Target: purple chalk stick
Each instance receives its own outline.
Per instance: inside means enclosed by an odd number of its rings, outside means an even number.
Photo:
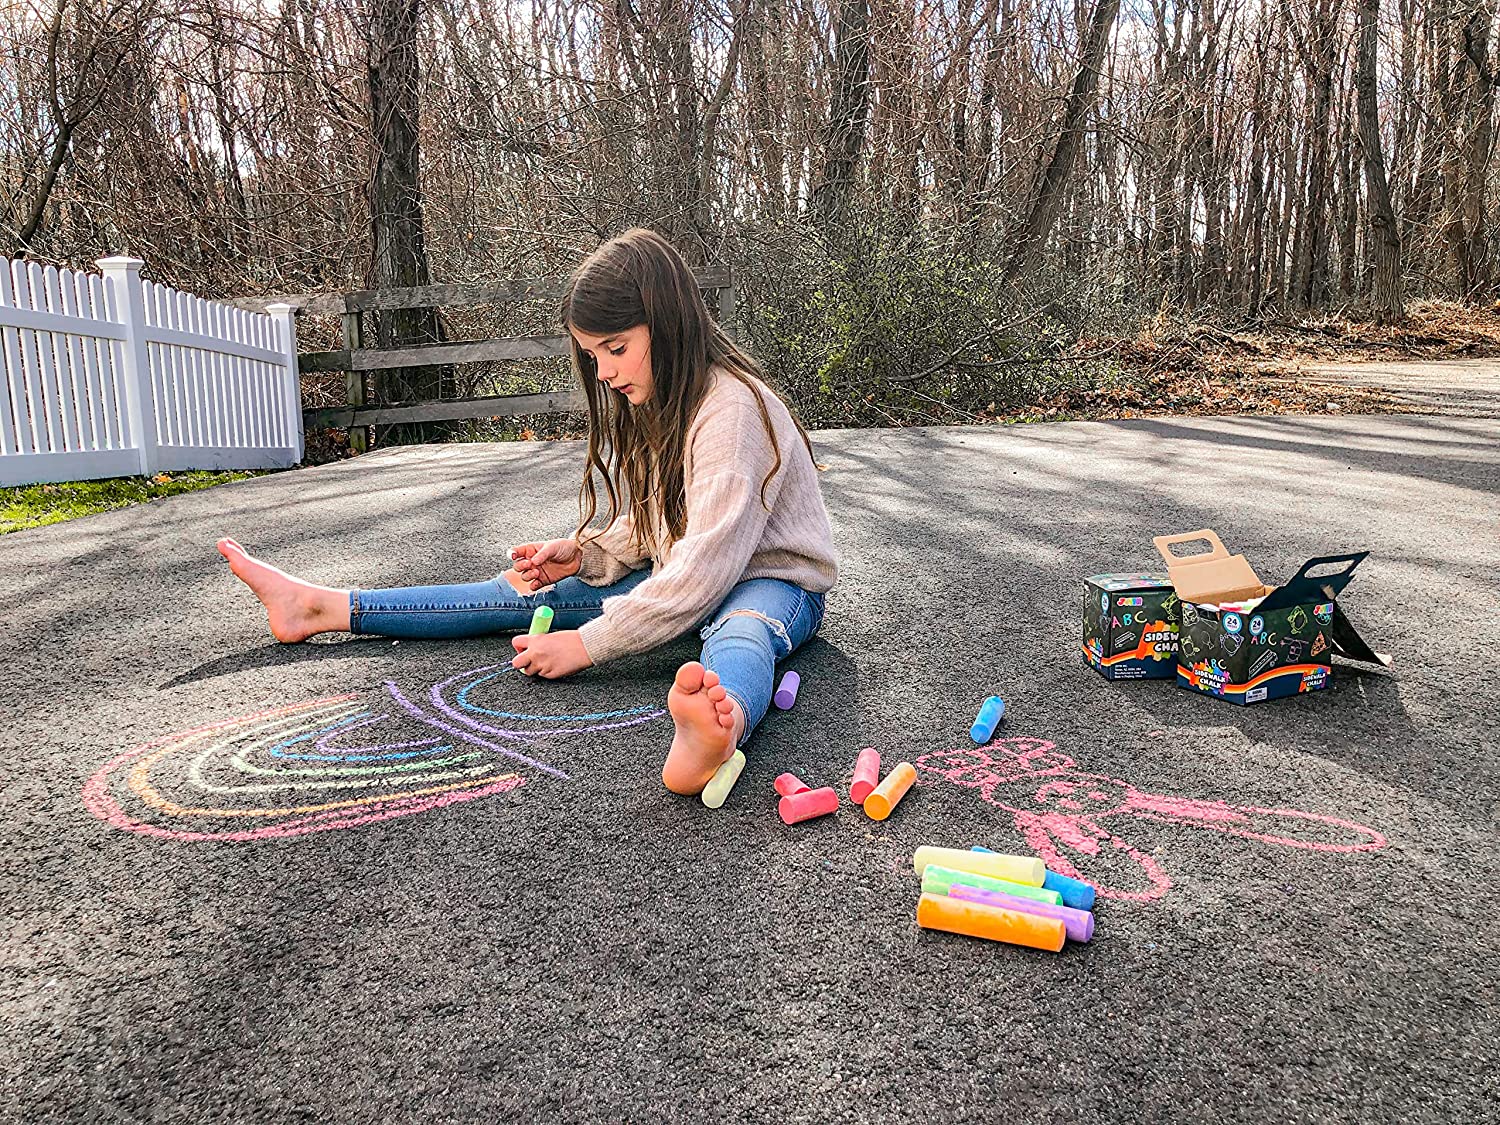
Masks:
[[[800,675],[794,671],[787,671],[783,677],[773,697],[773,702],[778,709],[786,710],[791,708],[795,703],[800,683]]]
[[[1094,919],[1092,913],[959,884],[954,884],[949,889],[949,897],[955,898],[1062,920],[1069,940],[1080,942],[1090,942],[1094,928]]]

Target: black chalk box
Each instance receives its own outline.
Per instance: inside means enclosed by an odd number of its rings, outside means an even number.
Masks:
[[[1110,680],[1171,679],[1178,673],[1178,598],[1166,573],[1123,572],[1094,575],[1083,580],[1083,660]]]
[[[1389,667],[1390,657],[1371,651],[1335,601],[1367,552],[1310,559],[1292,580],[1279,587],[1265,586],[1242,555],[1230,556],[1214,532],[1208,529],[1154,539],[1168,565],[1173,585],[1182,599],[1178,607],[1179,647],[1176,675],[1181,686],[1240,706],[1325,689],[1333,683],[1332,655]],[[1173,547],[1198,540],[1210,544],[1209,552],[1186,556],[1174,555]],[[1315,569],[1334,572],[1313,578]]]

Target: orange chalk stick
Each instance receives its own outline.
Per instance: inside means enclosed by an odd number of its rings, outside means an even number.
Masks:
[[[783,797],[778,803],[778,814],[785,823],[789,825],[835,812],[839,805],[838,795],[832,787],[824,787],[814,790],[808,790]]]
[[[780,775],[774,780],[773,785],[777,793],[783,797],[791,796],[797,793],[809,791],[810,787],[794,775],[788,772]]]
[[[870,818],[878,821],[886,819],[915,781],[917,776],[914,766],[904,761],[897,764],[881,783],[867,795],[863,803],[864,810]]]
[[[917,921],[921,927],[1057,952],[1062,949],[1065,938],[1064,920],[924,893],[918,902]]]
[[[861,804],[876,787],[879,781],[880,754],[873,748],[866,748],[859,753],[857,760],[850,791],[850,798],[854,803]]]

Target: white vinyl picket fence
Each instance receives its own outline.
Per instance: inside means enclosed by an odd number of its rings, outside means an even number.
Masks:
[[[141,279],[141,260],[112,256],[98,261],[102,275],[13,260],[0,269],[0,486],[196,469],[284,468],[300,462],[304,451],[293,307],[282,303],[255,314]]]

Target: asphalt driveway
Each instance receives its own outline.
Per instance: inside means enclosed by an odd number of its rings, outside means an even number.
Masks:
[[[791,660],[803,679],[797,708],[768,717],[730,801],[718,812],[665,793],[657,776],[671,729],[659,710],[674,667],[697,651],[691,640],[556,684],[508,674],[504,639],[421,643],[358,638],[280,647],[212,547],[226,533],[281,567],[328,584],[414,584],[494,575],[509,544],[570,527],[581,444],[448,445],[383,452],[0,538],[6,756],[0,848],[0,1119],[18,1121],[986,1121],[1447,1122],[1491,1116],[1499,1091],[1495,660],[1500,638],[1500,420],[1437,416],[1159,420],[815,435],[844,568],[822,636]],[[1389,674],[1342,665],[1332,690],[1241,709],[1162,683],[1108,684],[1077,659],[1082,576],[1153,565],[1151,535],[1209,525],[1274,583],[1315,554],[1372,551],[1341,602],[1372,645],[1396,657]],[[1051,851],[1101,888],[1095,941],[1055,955],[918,930],[910,854],[919,843]],[[918,764],[921,783],[883,824],[852,809],[789,829],[775,817],[771,779],[784,769],[844,791],[862,746]],[[977,752],[965,733],[981,699],[995,691],[1008,701],[999,743]]]

